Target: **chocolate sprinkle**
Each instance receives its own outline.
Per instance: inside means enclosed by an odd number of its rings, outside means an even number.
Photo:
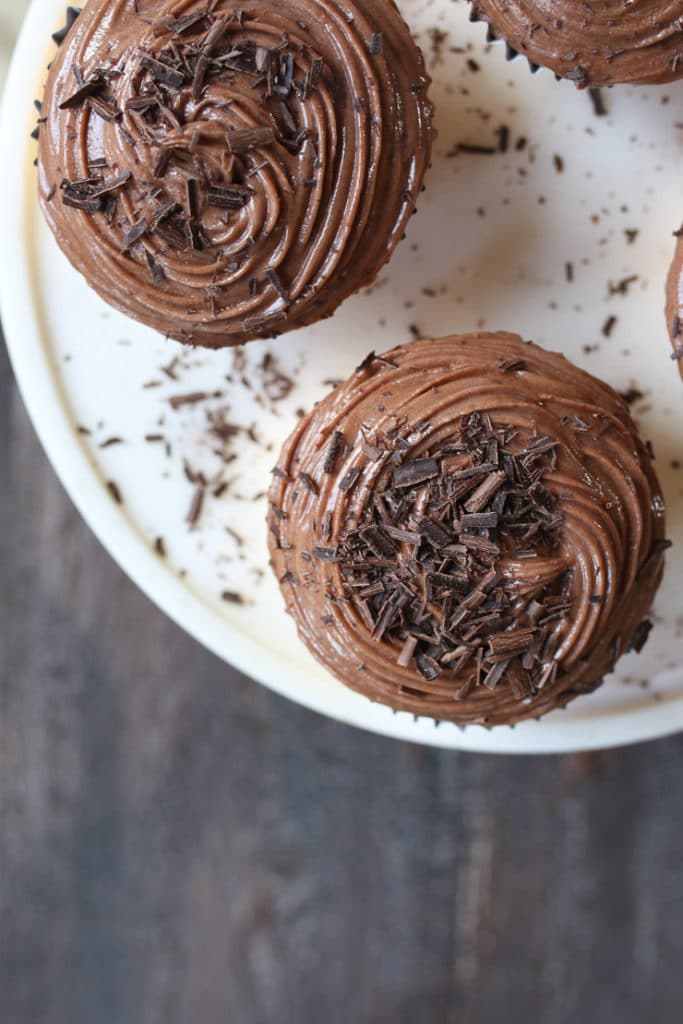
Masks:
[[[187,515],[186,520],[189,526],[192,527],[196,525],[200,519],[204,501],[206,487],[203,482],[199,482],[196,486]]]
[[[639,275],[633,274],[622,279],[615,284],[610,282],[608,286],[608,291],[610,296],[619,294],[620,295],[626,295],[631,285],[639,279]]]
[[[603,336],[608,337],[610,336],[617,322],[618,318],[614,315],[610,315],[606,320],[602,328],[602,332]]]
[[[116,503],[120,505],[123,504],[123,500],[122,495],[120,489],[117,484],[113,481],[107,481],[107,488],[111,496]]]
[[[591,103],[592,103],[595,116],[606,116],[608,112],[604,102],[603,92],[600,88],[592,87],[588,89],[588,93]]]

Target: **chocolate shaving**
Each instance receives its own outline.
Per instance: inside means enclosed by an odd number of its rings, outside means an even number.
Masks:
[[[383,36],[381,32],[376,32],[367,39],[366,46],[369,54],[374,55],[380,55],[383,51]]]
[[[615,284],[609,281],[608,288],[609,296],[618,295],[625,295],[628,293],[629,287],[639,279],[639,275],[633,274],[623,278]]]
[[[179,204],[173,200],[169,200],[155,211],[149,221],[149,228],[150,232],[156,231],[160,224],[175,213],[180,210]]]
[[[119,486],[115,482],[111,480],[107,482],[107,488],[111,496],[116,503],[120,505],[123,504],[123,500],[121,492]]]
[[[462,527],[466,529],[488,529],[496,527],[498,523],[498,515],[495,511],[487,512],[470,513],[462,515],[460,522]]]
[[[298,477],[306,487],[309,491],[315,495],[318,495],[319,489],[317,484],[310,475],[304,472],[300,472]]]
[[[159,34],[164,34],[169,33],[175,36],[181,36],[190,29],[195,27],[198,23],[206,21],[210,13],[208,7],[174,20],[159,19]]]
[[[338,558],[337,548],[324,547],[320,546],[314,549],[314,557],[322,561],[331,562],[336,562]]]
[[[113,193],[117,191],[129,182],[132,178],[132,172],[127,171],[105,183],[100,187],[95,188],[90,194],[92,198],[102,197]]]
[[[498,662],[491,667],[483,679],[483,685],[489,689],[494,689],[503,677],[509,664],[509,660],[504,660]]]
[[[475,490],[465,502],[464,507],[468,513],[479,513],[488,504],[499,489],[506,478],[506,473],[500,470],[496,470],[491,473]]]
[[[336,460],[340,454],[346,450],[346,443],[343,434],[338,431],[334,431],[331,442],[330,442],[325,459],[324,466],[324,472],[328,474],[334,472]]]
[[[508,663],[505,674],[506,681],[510,687],[513,695],[515,699],[521,702],[525,700],[533,694],[533,687],[529,673],[523,667],[519,658],[512,658]]]
[[[121,112],[114,103],[105,100],[97,96],[90,96],[86,102],[88,107],[101,118],[106,121],[114,121],[120,118]]]
[[[89,179],[75,182],[63,181],[61,185],[62,201],[64,205],[86,212],[93,213],[101,210],[103,204],[102,195],[94,195],[95,191],[99,188],[101,183],[100,179]]]
[[[158,286],[164,282],[166,275],[162,266],[154,257],[150,252],[146,250],[145,255],[146,261],[150,271],[154,284]]]
[[[346,491],[351,489],[358,479],[361,471],[359,467],[351,467],[344,475],[339,482],[338,486],[340,491]]]
[[[610,315],[606,320],[601,330],[604,337],[609,337],[617,323],[618,319],[615,315]]]
[[[214,186],[209,186],[207,190],[207,204],[210,206],[234,210],[243,208],[249,202],[253,195],[252,190],[246,186],[234,185],[222,187]]]
[[[606,116],[608,112],[604,102],[604,98],[602,90],[600,88],[592,87],[588,89],[588,94],[593,107],[593,109],[595,116]]]
[[[463,154],[468,155],[493,155],[498,151],[496,147],[492,146],[463,143],[457,143],[454,149],[449,155],[459,155]]]
[[[569,80],[574,82],[578,87],[582,87],[586,83],[588,75],[586,69],[578,65],[576,68],[565,73],[564,77]]]
[[[379,557],[393,558],[396,552],[396,547],[383,531],[382,529],[373,526],[369,526],[362,530],[360,535],[364,543]]]
[[[431,682],[441,674],[441,670],[437,662],[432,658],[427,655],[419,655],[415,660],[416,667],[421,676]]]
[[[279,276],[278,271],[274,268],[267,268],[264,272],[265,276],[269,282],[285,302],[289,302],[289,291],[283,284]]]
[[[425,517],[418,519],[417,528],[419,532],[418,536],[433,544],[438,548],[447,546],[452,538],[449,531],[430,519]]]
[[[186,394],[171,396],[169,399],[169,403],[174,410],[176,410],[184,406],[198,403],[206,400],[210,398],[216,398],[221,396],[220,392],[195,391]]]
[[[187,515],[186,520],[190,527],[195,526],[200,519],[203,507],[206,488],[204,482],[199,482],[196,487],[193,495]]]
[[[242,327],[245,332],[257,334],[269,334],[276,325],[287,317],[286,311],[282,310],[278,310],[267,314],[245,318],[242,322]]]
[[[526,364],[524,360],[520,358],[512,358],[500,364],[499,368],[503,373],[516,372],[526,370]]]
[[[410,635],[408,635],[405,640],[396,663],[402,667],[406,667],[410,664],[418,642],[417,637]]]
[[[84,103],[88,98],[92,97],[102,89],[106,84],[105,80],[101,75],[96,73],[79,87],[75,93],[62,102],[59,106],[59,110],[66,110],[74,108]]]
[[[149,224],[145,218],[141,218],[137,223],[131,226],[124,236],[122,250],[122,252],[126,252],[132,248],[149,230]]]
[[[494,655],[504,654],[508,657],[525,653],[529,648],[537,632],[535,626],[523,629],[517,629],[496,634],[489,638],[488,645],[490,653]]]
[[[433,458],[424,458],[407,462],[395,469],[393,473],[393,482],[396,487],[411,487],[419,484],[438,476],[440,469],[438,461]]]
[[[143,52],[140,56],[140,63],[150,74],[154,81],[164,85],[175,91],[179,91],[183,86],[185,82],[185,75],[180,71],[159,60],[156,59],[149,54]]]
[[[263,148],[273,144],[275,140],[273,129],[268,127],[256,127],[229,131],[226,134],[228,145],[230,152],[237,154],[245,153],[257,148]]]

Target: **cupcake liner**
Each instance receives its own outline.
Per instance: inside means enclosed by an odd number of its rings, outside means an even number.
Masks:
[[[493,3],[489,0],[470,0],[470,22],[483,22],[487,24],[487,42],[502,40],[506,45],[506,58],[509,62],[519,55],[525,57],[532,73],[543,67],[554,73],[557,80],[567,79],[579,89],[611,86],[617,84],[646,85],[666,84],[683,78],[683,62],[680,51],[680,21],[671,21],[671,4],[666,0],[653,0],[634,13],[634,22],[625,27],[619,20],[622,5],[612,0],[602,17],[590,22],[591,9],[587,21],[577,17],[568,27],[558,23],[568,38],[563,48],[569,51],[563,56],[560,52],[554,53],[546,46],[537,49],[532,38],[535,30],[542,28],[548,36],[558,27],[542,14],[543,4],[539,3],[539,19],[535,24],[523,23],[521,15],[506,22],[502,14],[507,8],[506,2]],[[538,58],[534,60],[508,42],[508,33]],[[582,52],[586,57],[586,67],[575,60]]]
[[[71,5],[66,8],[66,18],[65,25],[59,30],[52,34],[52,38],[57,46],[61,46],[71,28],[80,14],[82,9]]]
[[[66,8],[65,17],[65,23],[63,27],[57,31],[53,33],[51,37],[57,47],[61,46],[81,12],[82,8],[70,5]],[[36,99],[34,105],[38,114],[38,122],[31,133],[31,139],[37,141],[39,137],[42,109],[42,104],[40,100]]]
[[[473,2],[470,9],[469,21],[472,23],[481,23],[485,25],[487,30],[486,39],[486,43],[500,43],[505,45],[505,59],[509,62],[514,60],[519,57],[526,61],[531,74],[536,74],[540,69],[542,65],[531,61],[523,54],[512,46],[505,38],[496,34],[491,24],[482,16],[479,13],[478,7]],[[556,79],[559,80],[561,76],[555,75]]]

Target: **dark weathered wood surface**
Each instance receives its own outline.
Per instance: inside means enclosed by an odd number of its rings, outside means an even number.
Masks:
[[[18,397],[3,348],[0,358],[0,653],[0,1021],[4,1024],[420,1024],[534,1021],[543,1024],[619,1024],[679,1020],[683,998],[683,797],[683,738],[587,757],[513,759],[432,751],[381,739],[325,720],[286,702],[227,668],[172,625],[122,575],[79,519],[42,454]]]

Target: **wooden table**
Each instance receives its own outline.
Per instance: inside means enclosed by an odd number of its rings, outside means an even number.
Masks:
[[[601,755],[517,759],[433,751],[374,737],[303,711],[230,670],[177,629],[125,579],[77,516],[43,455],[22,407],[3,348],[0,357],[0,666],[0,1021],[5,1024],[462,1024],[635,1024],[679,1021],[683,999],[683,737]]]

